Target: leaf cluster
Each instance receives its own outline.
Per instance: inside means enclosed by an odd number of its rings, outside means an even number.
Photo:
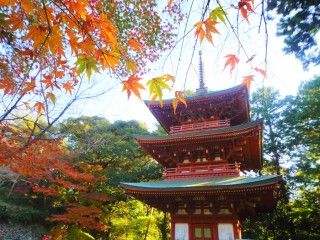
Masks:
[[[318,45],[319,44],[320,14],[319,16],[320,8],[320,3],[316,0],[304,1],[306,0],[268,0],[268,5],[267,10],[271,11],[275,10],[278,16],[281,16],[278,26],[278,35],[285,37],[284,41],[286,45],[284,49],[285,53],[293,53],[303,64],[306,69],[310,64],[320,65],[320,49]]]

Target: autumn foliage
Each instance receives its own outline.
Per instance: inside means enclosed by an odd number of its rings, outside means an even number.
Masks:
[[[24,137],[16,134],[15,138],[3,136],[0,137],[0,166],[20,175],[19,181],[26,183],[29,188],[24,190],[26,195],[35,198],[44,198],[51,203],[50,208],[59,210],[60,213],[49,217],[48,221],[55,221],[78,225],[85,229],[103,231],[107,228],[101,218],[102,211],[98,206],[109,199],[105,194],[92,191],[93,187],[100,181],[105,181],[105,177],[97,176],[96,173],[102,168],[98,165],[80,164],[75,164],[72,159],[73,157],[65,148],[60,140],[37,140],[26,146],[22,146]],[[15,132],[11,129],[12,134]]]

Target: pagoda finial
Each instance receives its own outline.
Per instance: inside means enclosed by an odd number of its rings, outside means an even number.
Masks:
[[[205,94],[207,92],[207,88],[205,86],[203,75],[203,69],[202,56],[202,52],[200,49],[199,54],[199,87],[196,91],[196,94],[199,95]]]

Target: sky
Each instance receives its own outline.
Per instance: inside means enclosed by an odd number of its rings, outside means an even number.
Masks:
[[[284,46],[283,37],[276,37],[276,20],[269,21],[267,26],[268,32],[268,53],[267,64],[265,64],[265,46],[266,42],[263,26],[260,33],[258,32],[259,20],[259,14],[253,14],[249,16],[250,25],[240,17],[238,23],[240,40],[245,50],[249,56],[256,55],[250,63],[246,63],[246,60],[243,49],[239,49],[239,43],[230,28],[221,23],[217,27],[220,33],[213,36],[214,46],[205,40],[201,43],[197,42],[194,52],[194,56],[192,60],[191,59],[195,42],[194,30],[184,37],[184,41],[180,41],[178,45],[172,50],[171,55],[167,52],[163,53],[162,57],[154,64],[150,65],[151,71],[143,77],[144,84],[148,79],[164,74],[170,74],[175,76],[175,82],[173,86],[173,90],[182,90],[186,81],[186,89],[194,90],[198,87],[199,61],[198,51],[202,51],[204,71],[204,79],[209,90],[218,90],[228,88],[241,83],[243,76],[255,73],[251,68],[258,67],[267,70],[267,79],[263,80],[261,75],[257,74],[252,85],[251,91],[263,86],[271,86],[278,90],[282,96],[289,95],[295,95],[299,86],[302,82],[313,78],[316,74],[320,74],[320,67],[311,67],[307,72],[302,68],[302,64],[292,55],[285,55],[282,50]],[[90,91],[100,91],[106,88],[111,88],[107,93],[99,97],[80,102],[74,105],[65,117],[77,117],[83,115],[104,117],[111,121],[122,120],[137,120],[147,125],[150,130],[155,129],[156,120],[148,110],[144,103],[134,96],[128,100],[126,93],[122,91],[122,87],[119,81],[113,79],[106,73],[102,72],[94,76],[95,87]],[[203,1],[198,0],[194,3],[191,16],[186,24],[186,20],[180,24],[179,33],[177,39],[181,39],[185,26],[186,26],[187,33],[200,18]],[[239,56],[240,62],[232,76],[228,70],[223,71],[226,54],[235,54]],[[237,25],[235,12],[228,10],[228,16],[234,26]],[[148,92],[142,94],[143,99],[149,99]],[[165,94],[165,97],[170,98],[173,96],[173,92]],[[230,2],[226,1],[222,1],[225,6],[230,6]],[[191,5],[186,5],[184,10],[187,11]],[[181,61],[178,60],[181,55]],[[188,67],[191,62],[189,71]]]

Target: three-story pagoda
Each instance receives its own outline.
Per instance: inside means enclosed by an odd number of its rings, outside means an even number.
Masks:
[[[222,91],[208,92],[204,85],[202,77],[200,75],[200,86],[195,96],[187,98],[187,109],[181,103],[174,114],[171,100],[165,100],[162,108],[157,101],[146,101],[146,105],[169,135],[163,136],[140,136],[136,139],[143,149],[164,167],[165,171],[162,181],[135,183],[122,183],[126,193],[156,208],[171,213],[171,240],[224,240],[241,239],[241,225],[239,220],[259,212],[272,210],[275,206],[277,194],[281,177],[277,175],[267,176],[245,176],[242,172],[251,170],[258,171],[262,169],[262,134],[263,120],[250,121],[249,106],[249,94],[246,85],[242,84]],[[200,71],[202,66],[200,60]]]

